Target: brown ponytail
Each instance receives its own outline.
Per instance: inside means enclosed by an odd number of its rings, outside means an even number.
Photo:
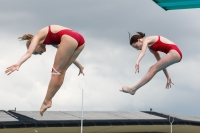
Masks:
[[[141,38],[145,37],[145,33],[140,32],[136,32],[141,36]]]
[[[130,32],[128,32],[129,36],[129,40],[131,40],[131,36]]]
[[[139,34],[133,35],[130,39],[130,34],[129,32],[130,45],[137,42],[138,40],[139,39],[145,37],[145,33],[140,32],[136,32]]]
[[[31,34],[24,34],[23,36],[18,38],[19,39],[21,40],[19,41],[28,40],[26,43],[27,48],[28,48],[30,44],[32,39],[34,36]]]

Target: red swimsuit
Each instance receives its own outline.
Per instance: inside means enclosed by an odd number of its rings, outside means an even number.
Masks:
[[[56,33],[52,33],[49,25],[49,29],[46,37],[43,43],[44,44],[56,45],[60,44],[61,40],[61,37],[64,35],[68,35],[75,39],[78,43],[78,47],[84,44],[85,42],[83,36],[78,33],[74,31],[69,29],[65,29],[60,31]]]
[[[181,58],[180,61],[182,58],[182,54],[180,50],[177,46],[178,45],[172,44],[166,44],[162,42],[161,43],[160,36],[158,36],[158,41],[156,42],[151,46],[149,48],[154,51],[159,51],[163,52],[167,54],[170,50],[176,50],[179,54]]]

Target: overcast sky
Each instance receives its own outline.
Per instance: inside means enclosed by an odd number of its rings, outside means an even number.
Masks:
[[[84,36],[86,43],[86,47],[77,59],[84,67],[85,76],[78,76],[79,69],[74,65],[70,66],[66,74],[63,85],[53,99],[53,104],[49,111],[77,111],[81,110],[81,97],[82,92],[79,88],[79,82],[84,78],[87,82],[87,86],[84,92],[84,110],[91,111],[148,111],[151,107],[153,111],[194,116],[200,116],[200,100],[199,96],[200,92],[200,43],[200,16],[200,9],[191,9],[183,10],[165,11],[150,0],[115,0],[70,0],[64,1],[45,0],[41,1],[37,0],[32,1],[22,0],[13,1],[11,0],[1,0],[0,5],[0,44],[1,48],[0,57],[0,110],[10,110],[16,108],[22,111],[38,111],[44,99],[51,76],[51,70],[56,52],[56,49],[51,46],[47,46],[47,51],[41,56],[33,56],[21,66],[19,71],[15,72],[8,76],[4,73],[7,67],[17,62],[26,51],[25,41],[19,41],[16,39],[26,33],[35,34],[39,29],[52,24],[58,24],[72,29],[80,33]],[[160,35],[165,37],[176,43],[183,53],[183,57],[182,61],[167,68],[170,76],[174,85],[171,89],[165,89],[167,80],[163,72],[159,72],[150,82],[138,90],[134,96],[120,92],[121,87],[125,85],[130,86],[136,84],[145,74],[152,65],[156,63],[154,56],[147,50],[145,55],[140,64],[140,73],[135,75],[134,71],[135,63],[139,53],[129,45],[128,32],[134,35],[137,30],[146,33],[146,36],[156,35]],[[165,54],[160,53],[162,57]]]

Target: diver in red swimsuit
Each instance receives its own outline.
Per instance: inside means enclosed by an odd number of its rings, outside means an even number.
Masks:
[[[180,50],[177,46],[177,45],[173,43],[173,42],[166,38],[161,36],[151,36],[144,38],[145,36],[145,34],[141,32],[136,32],[139,34],[133,35],[130,39],[130,45],[134,48],[141,51],[136,62],[135,69],[135,73],[139,72],[139,65],[140,61],[143,57],[145,54],[145,53],[147,46],[153,55],[154,53],[154,55],[158,62],[152,66],[150,68],[146,75],[141,79],[138,83],[131,87],[123,86],[121,91],[127,93],[134,95],[138,89],[144,85],[152,79],[155,74],[161,70],[163,70],[165,75],[166,75],[167,81],[166,88],[171,88],[171,84],[173,84],[169,75],[166,68],[172,64],[180,62],[182,58],[182,54]],[[160,56],[158,52],[159,51],[166,53],[166,54],[162,59]]]
[[[21,58],[17,63],[7,68],[8,69],[4,72],[8,75],[17,70],[18,71],[20,67],[26,60],[30,58],[32,54],[36,55],[38,54],[42,55],[41,54],[46,51],[46,45],[51,45],[57,48],[58,49],[55,57],[53,66],[52,70],[52,74],[51,78],[45,98],[40,109],[40,113],[42,116],[48,107],[49,109],[52,105],[52,99],[56,93],[60,88],[63,82],[65,75],[66,71],[71,64],[74,63],[79,69],[79,75],[82,74],[84,75],[83,70],[84,68],[76,59],[84,48],[85,44],[84,38],[78,33],[68,28],[58,25],[52,25],[50,26],[44,27],[43,29],[39,30],[35,36],[34,36],[30,34],[26,34],[18,39],[24,40],[28,40],[26,44],[28,50],[27,51]]]

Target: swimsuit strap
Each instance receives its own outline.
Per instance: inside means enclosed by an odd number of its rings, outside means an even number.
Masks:
[[[50,25],[48,26],[49,28],[49,32],[51,32],[52,34]]]
[[[160,36],[158,36],[158,41],[160,41]]]

